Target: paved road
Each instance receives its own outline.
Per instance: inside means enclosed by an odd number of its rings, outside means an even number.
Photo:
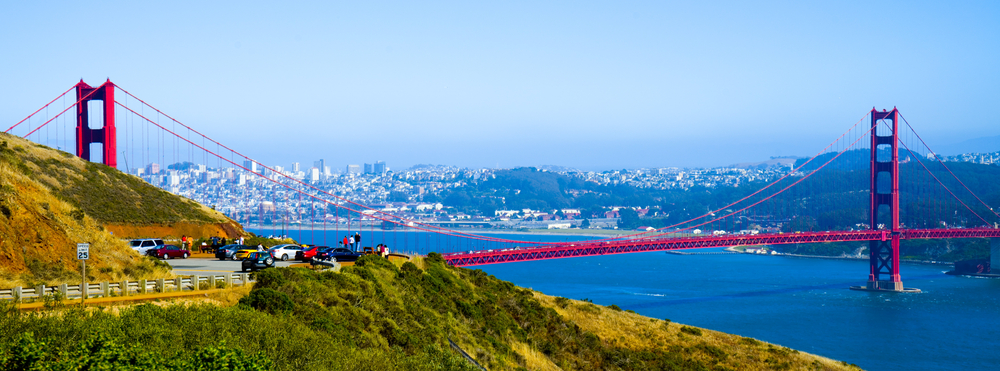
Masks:
[[[241,261],[221,260],[210,258],[205,258],[191,257],[187,259],[179,259],[177,258],[164,260],[173,267],[175,274],[182,275],[204,275],[226,273],[241,273]],[[286,267],[292,264],[297,264],[302,262],[294,261],[280,261],[276,261],[275,267]]]

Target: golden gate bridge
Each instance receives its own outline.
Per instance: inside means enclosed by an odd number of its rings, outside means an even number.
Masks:
[[[920,290],[904,288],[899,270],[900,241],[912,239],[990,238],[994,261],[1000,254],[1000,216],[927,145],[896,108],[870,111],[839,137],[811,158],[800,160],[782,177],[726,204],[700,212],[695,216],[654,230],[601,239],[569,242],[539,242],[494,237],[443,227],[432,222],[371,207],[271,168],[179,121],[108,80],[95,88],[81,81],[5,131],[41,144],[74,142],[77,156],[89,161],[99,153],[101,163],[118,168],[118,150],[146,163],[156,158],[162,163],[185,160],[215,161],[220,168],[235,169],[288,192],[299,199],[297,206],[323,214],[323,230],[329,213],[337,230],[346,221],[368,221],[367,241],[388,245],[397,233],[421,232],[428,241],[435,235],[435,250],[454,267],[588,256],[734,246],[844,242],[867,244],[870,269],[866,285],[851,288],[863,290],[901,292]],[[857,223],[841,223],[842,230],[813,231],[816,219],[839,218]],[[257,205],[248,205],[246,214],[265,213],[260,199]],[[100,127],[92,126],[91,111],[100,116]],[[775,220],[784,230],[757,224]],[[815,189],[835,190],[816,198]],[[385,229],[395,232],[387,239]]]

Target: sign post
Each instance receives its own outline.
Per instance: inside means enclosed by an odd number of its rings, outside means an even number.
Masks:
[[[80,289],[82,297],[81,302],[84,302],[87,296],[86,267],[86,262],[89,258],[89,243],[77,243],[77,255],[78,259],[82,261],[82,278],[81,289]]]

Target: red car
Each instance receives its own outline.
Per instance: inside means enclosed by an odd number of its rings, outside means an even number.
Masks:
[[[304,247],[302,251],[296,251],[296,260],[305,261],[309,261],[313,259],[317,254],[321,250],[326,248],[326,246],[312,246],[308,247]]]
[[[190,255],[190,251],[182,248],[175,245],[162,245],[155,248],[151,248],[147,250],[147,254],[154,257],[158,257],[162,259],[177,258],[181,258],[185,259]]]

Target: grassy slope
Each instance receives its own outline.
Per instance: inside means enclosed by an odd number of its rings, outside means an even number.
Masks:
[[[88,216],[102,223],[139,224],[183,222],[220,223],[230,221],[225,216],[189,199],[179,197],[149,184],[137,177],[126,174],[102,164],[85,161],[69,153],[56,150],[5,134],[1,140],[10,142],[10,146],[23,148],[16,153],[27,169],[26,174],[52,191],[53,195],[82,210]]]
[[[37,366],[69,359],[79,364],[87,360],[86,354],[114,354],[99,360],[104,367],[119,367],[121,362],[160,360],[160,369],[184,369],[183,362],[197,360],[208,349],[273,365],[276,370],[434,370],[473,369],[448,347],[449,337],[489,370],[551,370],[558,369],[645,370],[649,369],[708,370],[776,369],[797,370],[851,370],[855,367],[751,339],[684,326],[582,302],[549,297],[488,276],[483,271],[449,267],[433,254],[428,259],[398,266],[373,256],[361,258],[356,266],[342,268],[341,272],[294,269],[269,269],[259,274],[257,286],[234,307],[207,304],[167,305],[142,305],[115,311],[96,309],[25,315],[0,309],[0,364],[3,368],[26,364],[15,355],[28,354],[44,341],[45,351],[28,361]],[[142,344],[131,349],[120,345]]]
[[[0,133],[0,289],[19,285],[32,286],[42,283],[51,284],[80,281],[79,263],[75,255],[76,242],[91,243],[91,258],[88,262],[88,279],[93,281],[147,278],[169,276],[169,270],[135,254],[126,243],[105,231],[103,225],[110,222],[129,223],[151,222],[153,217],[171,221],[189,220],[203,223],[228,222],[225,217],[192,201],[177,197],[149,185],[137,178],[123,174],[106,166],[87,162],[67,153],[41,146],[15,136]]]

